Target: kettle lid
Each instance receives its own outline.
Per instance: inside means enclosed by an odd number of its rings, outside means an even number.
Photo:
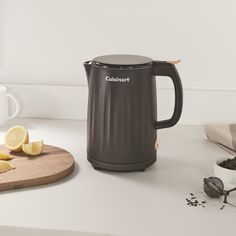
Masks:
[[[153,61],[151,58],[143,56],[135,55],[119,54],[113,55],[106,55],[97,57],[93,59],[93,63],[99,66],[114,67],[140,67],[144,66],[151,65]]]

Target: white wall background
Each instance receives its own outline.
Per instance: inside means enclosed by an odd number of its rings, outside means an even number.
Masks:
[[[8,85],[23,101],[22,116],[33,116],[63,118],[78,118],[82,119],[86,117],[86,103],[76,102],[81,99],[86,102],[86,80],[82,62],[102,54],[124,53],[145,55],[160,60],[176,59],[180,58],[183,62],[177,66],[185,89],[185,104],[181,123],[198,123],[236,121],[236,112],[233,108],[236,104],[236,81],[235,77],[236,49],[236,32],[235,28],[236,16],[235,12],[236,2],[232,0],[223,1],[203,0],[163,0],[145,0],[140,1],[124,0],[115,1],[111,0],[88,1],[76,0],[0,0],[0,83]],[[47,103],[50,104],[50,94],[58,94],[54,85],[58,85],[63,92],[58,99],[53,95],[53,103],[60,105],[63,101],[63,96],[69,96],[66,101],[73,107],[78,107],[78,112],[65,109],[64,115],[56,113],[40,112],[34,111],[34,104],[39,103],[40,91],[48,91]],[[171,83],[166,79],[161,78],[158,86],[161,88],[159,102],[160,117],[165,117],[171,113],[172,107]],[[25,101],[25,93],[27,93],[27,101]],[[39,85],[42,87],[33,87]]]

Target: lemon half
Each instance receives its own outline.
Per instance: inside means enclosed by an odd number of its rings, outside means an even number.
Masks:
[[[13,167],[9,162],[4,161],[0,161],[0,174],[10,170],[13,169],[15,169],[14,165]]]
[[[41,154],[43,150],[43,141],[38,141],[36,142],[29,143],[27,144],[23,144],[22,147],[23,152],[29,155],[34,156]]]
[[[0,151],[0,160],[10,160],[14,158],[12,155],[5,153],[4,153]]]
[[[7,148],[15,152],[20,152],[22,149],[22,145],[29,142],[29,136],[27,130],[22,126],[14,126],[10,128],[5,135],[4,139],[4,143]]]

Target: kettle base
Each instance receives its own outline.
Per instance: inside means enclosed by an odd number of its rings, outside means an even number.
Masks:
[[[88,155],[87,158],[88,160],[96,170],[105,170],[117,172],[132,172],[137,171],[144,172],[146,168],[153,164],[156,160],[156,156],[155,158],[144,162],[129,164],[118,164],[110,163],[99,161],[95,159]]]

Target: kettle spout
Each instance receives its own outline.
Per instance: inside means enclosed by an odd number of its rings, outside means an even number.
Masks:
[[[88,83],[89,81],[90,76],[91,66],[92,66],[91,61],[87,61],[84,63],[84,67],[86,72]]]

